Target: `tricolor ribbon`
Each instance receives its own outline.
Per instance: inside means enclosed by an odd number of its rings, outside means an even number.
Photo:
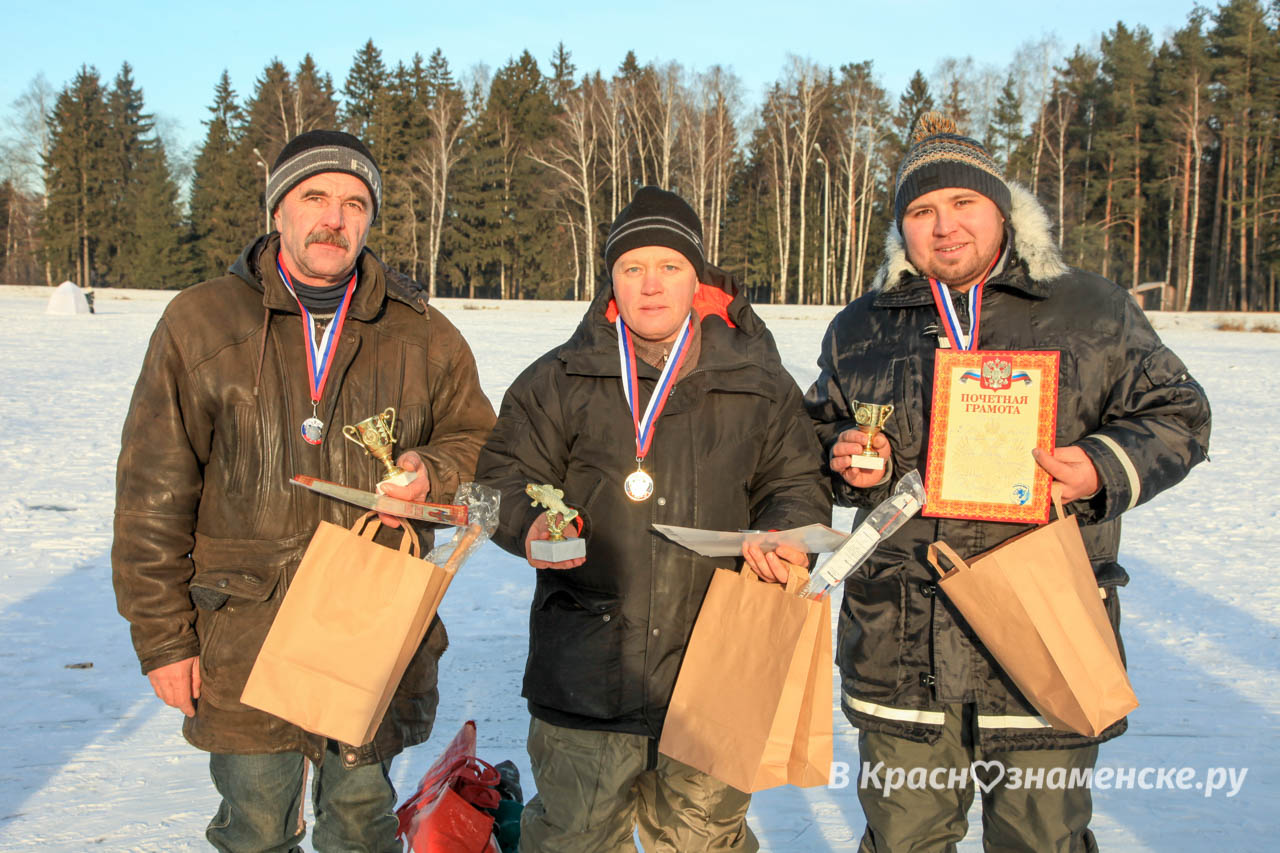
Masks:
[[[630,331],[620,315],[614,320],[618,333],[621,376],[625,396],[632,415],[636,434],[636,461],[641,462],[648,453],[654,434],[654,425],[666,404],[670,389],[679,373],[680,367],[688,353],[693,327],[692,315],[686,321],[674,342],[673,347],[642,416],[639,413],[639,388],[636,358]]]
[[[948,286],[930,277],[929,281],[934,301],[942,321],[945,332],[952,350],[965,351],[973,349],[978,339],[982,293],[986,278],[972,289],[968,307],[970,333],[965,334],[959,320],[958,314],[949,294]]]
[[[952,349],[960,351],[975,350],[978,339],[982,296],[985,282],[1001,256],[997,254],[978,283],[972,289],[968,306],[969,322],[969,334],[965,334],[946,285],[932,277],[928,279],[935,304],[943,323],[944,330]]]
[[[314,408],[319,406],[336,352],[337,344],[357,282],[357,273],[354,271],[332,322],[327,325],[319,341],[315,339],[313,317],[297,295],[290,276],[283,264],[277,256],[277,268],[286,287],[298,302],[302,317],[311,398]]]

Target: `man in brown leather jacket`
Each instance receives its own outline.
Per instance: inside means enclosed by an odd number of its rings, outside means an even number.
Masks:
[[[394,406],[401,467],[419,474],[410,485],[386,489],[395,497],[442,502],[473,474],[477,454],[495,416],[479,386],[474,357],[458,331],[432,307],[418,284],[386,268],[364,245],[382,198],[379,172],[364,144],[346,133],[310,130],[288,142],[273,165],[265,197],[277,230],[249,245],[227,275],[190,287],[172,299],[153,334],[126,419],[118,468],[113,575],[119,610],[129,621],[141,667],[160,699],[183,712],[185,738],[211,754],[211,773],[223,802],[205,835],[219,851],[296,850],[304,832],[301,806],[307,760],[315,764],[316,850],[400,851],[389,772],[392,756],[429,736],[437,702],[437,663],[448,641],[437,619],[407,670],[374,740],[360,748],[327,740],[239,702],[246,677],[310,538],[321,519],[349,526],[358,510],[290,485],[290,476],[303,473],[372,490],[378,473],[374,462],[341,436],[342,427]]]

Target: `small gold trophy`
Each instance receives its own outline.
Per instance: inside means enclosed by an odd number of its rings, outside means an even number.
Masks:
[[[890,404],[864,403],[854,400],[854,420],[868,436],[863,454],[851,456],[850,466],[870,470],[883,470],[885,461],[872,447],[872,440],[879,433],[894,410],[894,406]]]
[[[578,511],[567,506],[563,501],[564,493],[550,484],[536,485],[531,483],[526,485],[525,492],[532,500],[531,505],[546,507],[545,515],[550,538],[543,540],[533,540],[530,544],[530,556],[536,560],[554,563],[585,557],[585,540],[581,538],[566,539],[563,535],[564,529],[579,515]]]
[[[343,426],[343,433],[346,438],[359,446],[385,465],[386,472],[377,484],[376,491],[382,494],[383,486],[389,484],[401,486],[407,485],[417,477],[417,473],[405,471],[393,462],[393,449],[396,439],[395,435],[396,415],[394,408],[389,407],[382,412],[361,421],[354,425]]]

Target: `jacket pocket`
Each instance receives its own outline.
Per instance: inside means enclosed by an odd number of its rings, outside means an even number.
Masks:
[[[923,385],[922,367],[918,358],[905,357],[893,360],[892,369],[895,377],[896,393],[894,400],[897,407],[890,420],[897,424],[898,445],[905,449],[918,447],[924,438]]]
[[[534,703],[574,714],[603,719],[616,718],[622,711],[622,655],[624,631],[620,597],[585,590],[539,576],[530,618],[530,643],[522,695]]]
[[[277,584],[247,582],[247,576],[237,572],[210,572],[191,584],[194,599],[198,590],[216,590],[226,596],[218,609],[197,609],[196,630],[200,646],[200,666],[203,683],[203,695],[221,708],[240,709],[239,697],[279,605],[272,593]],[[228,586],[221,586],[221,581],[228,581]]]
[[[856,687],[870,694],[885,695],[900,684],[905,633],[906,587],[903,572],[895,572],[870,580],[855,576],[846,581],[838,626],[839,667],[844,676],[853,680]]]
[[[202,694],[220,708],[241,709],[239,697],[284,594],[287,574],[298,562],[310,535],[301,535],[278,540],[222,539],[197,534],[192,556],[197,570],[189,584],[194,600],[198,603],[196,629],[200,647],[200,664],[203,683]]]
[[[244,496],[255,471],[255,466],[260,464],[259,454],[258,417],[256,405],[250,401],[235,404],[232,421],[232,427],[228,436],[226,452],[230,457],[227,476],[226,491],[227,496]]]

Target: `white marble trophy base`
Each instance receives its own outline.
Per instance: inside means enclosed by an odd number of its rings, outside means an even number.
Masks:
[[[850,463],[851,467],[869,470],[883,470],[885,465],[884,459],[878,455],[873,456],[854,455],[850,457]]]
[[[581,538],[569,538],[557,541],[549,540],[533,540],[530,544],[530,553],[532,558],[536,560],[554,563],[586,557],[585,540]]]
[[[379,494],[384,494],[384,486],[389,485],[402,486],[406,486],[415,480],[418,476],[418,472],[401,471],[401,473],[385,479],[379,482],[374,490]]]

